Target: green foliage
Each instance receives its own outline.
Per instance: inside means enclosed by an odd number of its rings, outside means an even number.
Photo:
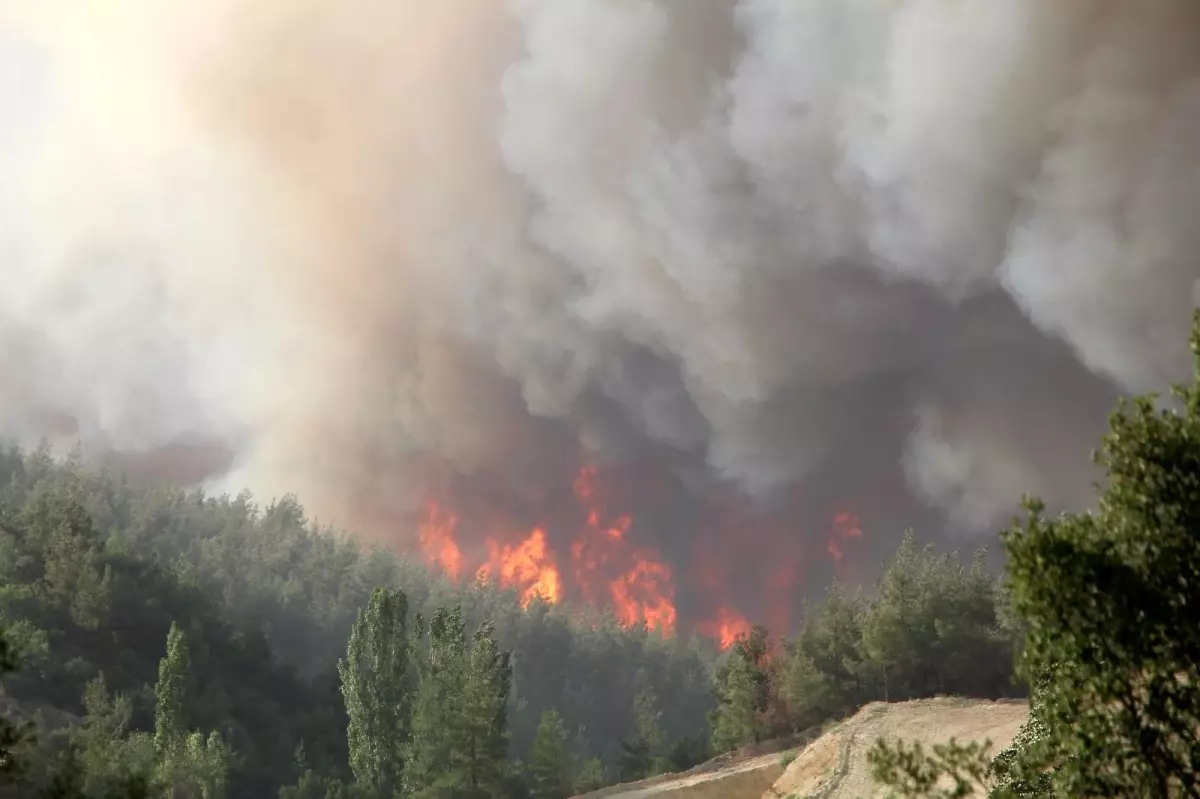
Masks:
[[[984,787],[989,770],[990,742],[972,742],[966,745],[959,744],[952,738],[948,743],[934,746],[932,753],[926,753],[919,742],[909,746],[898,740],[893,747],[880,739],[867,754],[873,778],[880,784],[890,788],[889,797],[896,799],[958,799],[975,794],[976,788]]]
[[[88,719],[82,696],[100,674],[125,718],[120,746],[81,748],[79,756],[90,780],[92,758],[132,765],[145,759],[143,736],[153,733],[160,648],[173,621],[187,632],[190,655],[186,716],[190,727],[217,731],[237,755],[230,763],[227,791],[231,799],[256,799],[277,794],[281,785],[296,786],[307,771],[341,784],[350,781],[348,717],[336,663],[345,656],[350,629],[375,588],[404,589],[411,613],[461,603],[470,629],[491,620],[499,648],[513,653],[507,723],[512,751],[528,752],[543,710],[556,707],[570,731],[586,727],[591,737],[578,752],[581,762],[596,756],[611,768],[631,725],[635,686],[627,675],[639,672],[660,696],[663,732],[671,740],[705,731],[712,653],[704,646],[663,639],[642,630],[626,630],[607,616],[577,620],[563,609],[536,602],[526,611],[512,592],[489,586],[452,587],[429,574],[422,564],[360,546],[356,541],[313,524],[291,496],[260,508],[245,494],[233,497],[143,487],[114,471],[89,469],[78,459],[56,460],[47,448],[29,453],[0,449],[0,624],[23,669],[4,678],[5,706],[43,714],[60,727],[69,718]],[[42,786],[48,779],[52,756],[68,735],[45,729],[37,756],[27,759]],[[308,761],[298,766],[292,754],[303,739]]]
[[[661,725],[662,714],[656,693],[647,685],[639,691],[634,700],[634,734],[632,738],[621,740],[622,754],[618,764],[622,781],[635,781],[665,773],[669,767],[665,749],[666,740]]]
[[[598,790],[608,784],[609,780],[607,770],[601,759],[593,757],[583,762],[574,779],[574,791],[578,794],[583,794],[593,791]]]
[[[504,762],[506,751],[530,752],[544,710],[555,708],[568,730],[588,730],[573,741],[577,790],[599,786],[618,770],[638,776],[688,768],[708,757],[710,740],[732,747],[825,722],[882,696],[884,684],[896,695],[948,692],[993,696],[1007,691],[1012,645],[1003,598],[986,574],[920,551],[904,560],[916,587],[911,626],[892,636],[884,599],[835,593],[806,616],[801,636],[773,657],[762,629],[723,658],[715,676],[714,654],[703,643],[665,640],[644,630],[624,630],[608,616],[575,620],[565,610],[539,602],[523,610],[512,593],[484,585],[458,589],[430,578],[423,567],[313,526],[293,497],[257,508],[246,494],[234,498],[137,487],[114,472],[92,471],[71,460],[58,464],[43,450],[27,455],[0,452],[0,618],[26,667],[4,682],[13,703],[74,721],[68,730],[48,730],[34,765],[40,788],[49,782],[54,753],[70,740],[89,795],[101,795],[129,775],[160,773],[153,735],[158,710],[179,709],[163,733],[177,742],[180,785],[214,780],[225,760],[229,799],[269,796],[282,790],[358,797],[366,789],[350,787],[353,752],[373,751],[351,741],[356,690],[345,697],[338,662],[350,663],[353,636],[376,588],[404,595],[413,617],[456,606],[462,633],[435,644],[427,628],[402,647],[404,611],[392,613],[393,634],[377,636],[377,649],[394,659],[409,656],[410,691],[380,704],[395,708],[411,698],[412,727],[404,746],[379,745],[397,765],[412,747],[428,764],[420,788],[515,793],[516,764]],[[160,700],[149,687],[159,677],[156,651],[175,622],[187,634],[187,668],[170,667],[165,676],[184,674],[182,690],[166,679]],[[706,715],[719,697],[716,730],[705,730]],[[879,635],[870,649],[862,641],[870,623]],[[429,667],[435,647],[445,670]],[[358,675],[370,673],[364,653]],[[305,757],[292,756],[303,740]],[[437,696],[454,697],[441,708]]]
[[[14,723],[4,715],[0,715],[0,784],[12,781],[23,769],[17,754],[18,747],[26,741],[26,730]],[[2,630],[0,630],[0,679],[2,679],[15,669],[15,663]]]
[[[869,670],[862,651],[863,621],[867,606],[861,595],[850,595],[842,585],[836,583],[828,590],[824,603],[807,617],[801,633],[791,645],[780,675],[780,693],[794,728],[804,729],[829,719],[845,716],[875,696],[867,676]]]
[[[185,725],[186,682],[190,667],[188,648],[182,632],[173,622],[168,633],[166,654],[160,663],[155,691],[156,701],[154,743],[160,757],[167,756],[183,744]]]
[[[132,731],[133,704],[126,695],[109,695],[104,677],[101,675],[87,684],[83,699],[85,714],[83,720],[72,732],[71,744],[78,757],[78,764],[83,774],[85,787],[90,794],[113,792],[135,779],[148,779],[154,772],[159,753],[156,749],[154,735]]]
[[[571,795],[573,787],[571,755],[567,731],[560,714],[554,708],[543,712],[530,752],[528,770],[531,799],[565,799]]]
[[[402,592],[379,588],[372,593],[368,606],[358,614],[349,638],[346,655],[337,665],[348,719],[347,735],[350,766],[359,787],[386,795],[401,786],[404,765],[401,750],[409,740],[411,680],[409,664],[409,643],[407,633],[408,598]]]
[[[157,757],[155,782],[160,786],[166,799],[225,799],[231,752],[215,731],[206,736],[198,730],[187,734],[186,711],[190,659],[186,639],[177,625],[172,623],[167,640],[167,651],[159,666],[159,679],[155,689],[156,702],[154,746]]]
[[[1010,746],[989,765],[994,799],[1021,797],[1128,796],[1172,798],[1200,796],[1200,631],[1195,622],[1195,608],[1200,605],[1200,553],[1195,532],[1200,529],[1200,314],[1196,312],[1191,344],[1197,365],[1192,383],[1173,389],[1174,403],[1160,403],[1150,395],[1119,406],[1094,460],[1107,474],[1095,512],[1047,518],[1039,500],[1026,501],[1027,519],[1004,533],[1011,609],[1026,636],[1020,671],[1035,687],[1029,719]]]
[[[709,715],[712,746],[718,752],[728,751],[749,743],[757,743],[781,731],[772,718],[776,680],[769,663],[771,644],[767,629],[756,625],[749,634],[736,641],[727,659],[718,667],[714,682],[714,691],[718,705]]]
[[[875,597],[862,617],[862,654],[881,683],[883,701],[895,701],[939,694],[976,695],[1000,694],[1010,681],[1012,638],[1001,621],[999,610],[1002,600],[995,580],[984,571],[981,551],[970,570],[964,569],[951,555],[934,556],[929,547],[919,550],[911,533],[906,535],[893,559],[888,564]]]
[[[1014,609],[1029,627],[1023,673],[1043,680],[1037,698],[1042,735],[1025,752],[1024,766],[1052,770],[1052,787],[1062,795],[1200,796],[1200,626],[1195,625],[1195,610],[1200,604],[1200,548],[1195,531],[1200,530],[1200,312],[1191,336],[1197,374],[1190,385],[1174,388],[1175,405],[1158,403],[1149,396],[1118,407],[1095,459],[1107,475],[1097,512],[1046,518],[1039,502],[1027,502],[1029,515],[1023,527],[1016,525],[1005,534]]]
[[[511,682],[510,656],[499,648],[492,626],[483,623],[467,644],[465,616],[461,607],[436,610],[427,626],[419,615],[413,625],[413,653],[419,677],[413,709],[410,740],[405,749],[404,789],[411,797],[469,799],[501,795],[510,781],[510,770],[505,761],[508,747],[507,712]]]
[[[1010,745],[995,756],[989,766],[989,776],[992,782],[992,788],[988,796],[992,799],[1051,799],[1054,795],[1050,771],[1037,761],[1036,755],[1047,742],[1048,728],[1044,719],[1045,707],[1039,698],[1047,681],[1043,676],[1032,695],[1030,715],[1018,731]]]

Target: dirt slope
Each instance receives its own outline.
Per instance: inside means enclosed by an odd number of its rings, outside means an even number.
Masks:
[[[776,799],[818,797],[822,799],[854,799],[886,796],[886,792],[873,784],[866,756],[876,739],[919,741],[928,747],[955,738],[962,742],[990,739],[995,752],[1008,745],[1027,716],[1029,706],[1023,701],[985,701],[942,698],[895,704],[873,703],[807,748],[791,763],[782,777],[762,795],[762,799]]]
[[[685,774],[667,775],[649,781],[610,788],[586,795],[586,799],[640,799],[651,797],[666,799],[863,799],[886,795],[871,782],[866,753],[878,738],[917,740],[928,746],[956,737],[960,742],[991,739],[994,753],[1009,743],[1026,717],[1029,708],[1024,701],[1004,700],[995,702],[952,698],[943,698],[893,704],[873,703],[811,743],[793,750],[796,756],[788,763],[780,752],[710,762]]]

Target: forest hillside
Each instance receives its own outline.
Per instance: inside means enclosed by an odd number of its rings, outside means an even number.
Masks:
[[[340,670],[358,622],[367,641],[373,596],[385,588],[404,602],[399,637],[414,624],[450,619],[466,642],[484,628],[503,654],[499,759],[519,794],[531,790],[538,770],[563,773],[550,795],[686,769],[715,754],[810,728],[873,701],[954,693],[990,697],[1022,694],[1012,677],[1018,631],[1004,613],[1005,599],[994,574],[904,540],[876,591],[864,592],[834,585],[824,603],[813,604],[791,640],[758,627],[723,653],[708,639],[683,639],[620,623],[603,612],[529,603],[489,583],[455,586],[416,563],[313,524],[293,497],[259,507],[249,495],[215,496],[136,483],[114,469],[94,469],[75,457],[11,448],[0,454],[0,626],[18,667],[4,682],[4,708],[39,729],[29,780],[41,785],[69,753],[131,771],[154,760],[137,741],[161,727],[163,676],[172,646],[181,647],[177,719],[180,731],[202,730],[229,755],[218,763],[228,797],[262,797],[317,779],[339,784],[354,779],[347,673]],[[124,740],[123,749],[91,751],[88,735]],[[416,648],[431,652],[433,632],[427,628]],[[416,680],[422,659],[414,655],[410,667]]]

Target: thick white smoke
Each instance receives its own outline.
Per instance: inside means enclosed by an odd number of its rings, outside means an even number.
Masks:
[[[910,495],[964,528],[990,529],[1027,489],[1069,506],[1088,502],[1087,452],[1117,391],[1158,388],[1187,374],[1186,338],[1200,244],[1200,7],[1192,0],[550,0],[107,2],[0,0],[0,432],[29,441],[42,436],[117,453],[129,466],[253,485],[267,494],[295,489],[322,515],[384,536],[437,481],[487,478],[500,494],[535,503],[571,476],[581,457],[669,462],[692,492],[724,479],[761,498],[802,490],[869,506],[881,472],[904,474]]]

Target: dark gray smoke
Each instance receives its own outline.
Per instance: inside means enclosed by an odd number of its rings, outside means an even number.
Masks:
[[[432,492],[451,492],[462,507],[534,521],[562,499],[584,460],[655,479],[616,480],[639,537],[688,573],[717,497],[739,492],[756,503],[761,538],[727,558],[746,605],[782,550],[822,559],[832,513],[851,508],[860,515],[867,545],[885,552],[908,524],[954,533],[995,530],[1027,490],[1067,507],[1089,502],[1088,454],[1118,393],[1160,388],[1188,373],[1186,335],[1200,261],[1200,6],[1192,0],[897,0],[526,0],[177,2],[115,0],[84,11],[68,0],[0,0],[0,432],[26,440],[79,441],[128,465],[270,494],[295,490],[320,515],[378,538],[410,540],[411,516]]]

